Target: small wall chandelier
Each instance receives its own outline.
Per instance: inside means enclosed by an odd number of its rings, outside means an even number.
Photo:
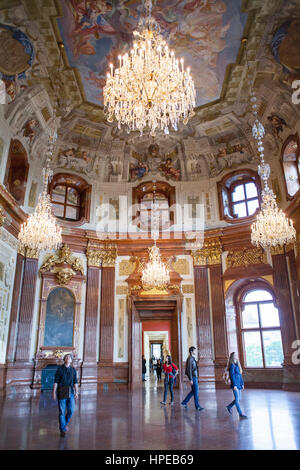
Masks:
[[[174,51],[170,51],[166,42],[161,35],[159,26],[151,15],[152,5],[151,0],[145,0],[147,16],[140,20],[137,29],[133,34],[135,38],[131,52],[119,57],[119,67],[114,70],[113,65],[109,64],[111,71],[107,75],[107,81],[103,90],[104,100],[104,110],[107,115],[108,122],[117,121],[119,130],[123,124],[127,132],[140,130],[141,136],[145,128],[150,128],[150,136],[155,136],[157,129],[163,130],[167,135],[171,126],[176,132],[181,119],[185,125],[194,114],[194,109],[196,101],[196,94],[193,80],[189,68],[185,71],[183,61],[175,58]]]
[[[258,167],[258,172],[263,182],[262,201],[261,211],[258,214],[256,220],[251,226],[251,241],[253,245],[260,246],[264,249],[277,246],[282,246],[288,243],[293,243],[296,239],[296,231],[291,220],[286,217],[282,210],[278,208],[276,201],[276,197],[273,191],[268,187],[268,179],[270,175],[270,166],[264,162],[264,151],[263,140],[265,133],[262,123],[258,120],[257,101],[253,87],[253,78],[250,73],[247,55],[247,49],[245,49],[247,69],[248,69],[248,77],[250,88],[250,93],[253,113],[255,117],[255,121],[251,131],[256,143],[259,155],[260,163]],[[245,47],[248,40],[243,39]]]
[[[22,224],[18,237],[20,244],[27,248],[33,249],[38,251],[45,250],[50,250],[57,249],[62,242],[61,227],[57,226],[56,219],[52,214],[52,210],[50,198],[47,192],[48,182],[54,172],[48,167],[52,156],[55,142],[58,136],[55,129],[49,139],[48,144],[46,168],[43,169],[43,191],[39,196],[38,203],[34,213],[29,216],[26,222]]]

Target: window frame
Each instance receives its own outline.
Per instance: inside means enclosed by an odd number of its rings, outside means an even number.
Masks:
[[[263,336],[264,331],[280,331],[283,355],[283,363],[284,361],[284,351],[282,335],[281,331],[282,327],[281,323],[279,305],[273,290],[267,283],[258,280],[253,282],[247,283],[239,292],[236,298],[235,305],[236,309],[237,333],[238,346],[241,353],[240,358],[243,369],[248,370],[282,370],[283,366],[266,366],[265,353],[264,349]],[[255,304],[257,305],[271,302],[271,300],[263,301],[243,302],[247,294],[256,290],[264,290],[272,296],[273,304],[278,310],[279,320],[279,327],[262,327],[259,308],[258,306],[258,312],[259,326],[251,328],[243,328],[242,323],[242,317],[243,305],[248,304]],[[247,366],[245,344],[243,332],[259,332],[260,334],[261,349],[262,353],[263,366]]]
[[[59,216],[55,216],[63,226],[74,227],[82,225],[90,221],[91,190],[92,186],[86,182],[83,178],[76,175],[63,173],[56,173],[48,186],[48,191],[50,196],[51,204],[56,204],[60,205],[64,207],[64,215],[66,211],[66,206],[71,207],[79,207],[79,220],[68,220],[64,219]],[[58,186],[70,187],[76,190],[80,199],[80,206],[76,205],[67,204],[63,204],[59,202],[53,201],[53,189]],[[65,202],[67,195],[67,188],[65,194]]]
[[[59,183],[55,185],[54,185],[52,189],[51,198],[51,202],[52,206],[56,205],[63,206],[64,210],[63,211],[64,214],[63,217],[58,216],[54,216],[65,222],[77,222],[80,220],[81,210],[82,195],[78,192],[77,188],[72,185],[65,183],[66,184]],[[53,200],[53,192],[57,186],[61,186],[65,188],[64,202],[62,203],[58,201]],[[77,193],[77,195],[79,199],[79,205],[75,205],[69,204],[67,202],[67,196],[68,190],[69,188],[74,189]],[[78,212],[78,219],[70,219],[66,218],[66,213],[67,207],[77,208]]]
[[[221,181],[217,183],[219,202],[220,218],[231,224],[252,221],[261,209],[261,191],[262,191],[260,178],[257,172],[249,169],[245,169],[243,170],[238,170],[225,175]],[[242,217],[236,217],[233,210],[238,201],[233,202],[232,194],[235,188],[240,185],[244,185],[244,192],[245,190],[245,185],[251,182],[255,184],[257,191],[257,197],[251,198],[247,198],[246,191],[245,194],[246,199],[239,201],[246,203],[246,210],[248,214],[248,206],[247,202],[253,200],[258,200],[258,207],[253,214]],[[225,197],[228,202],[228,206],[225,206]]]

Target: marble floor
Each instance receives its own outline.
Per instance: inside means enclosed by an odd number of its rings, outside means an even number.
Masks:
[[[273,390],[245,390],[242,399],[242,407],[248,416],[248,420],[240,420],[235,409],[230,417],[225,407],[232,399],[231,390],[200,390],[200,403],[206,410],[197,412],[191,399],[188,410],[181,409],[179,392],[175,390],[175,403],[174,407],[159,405],[162,399],[163,385],[158,383],[153,378],[144,383],[142,392],[133,394],[124,391],[102,392],[96,396],[81,396],[77,403],[68,434],[65,438],[61,438],[58,431],[57,404],[51,398],[51,393],[46,392],[35,398],[21,399],[12,396],[0,400],[0,449],[71,449],[108,449],[129,450],[136,449],[161,450],[182,449],[187,450],[210,449],[286,449],[293,450],[300,449],[300,393],[296,393]],[[188,391],[184,389],[183,396]]]

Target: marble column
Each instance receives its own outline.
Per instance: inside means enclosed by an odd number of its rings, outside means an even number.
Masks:
[[[206,257],[201,255],[201,252],[197,252],[193,255],[194,265],[195,304],[196,314],[197,344],[198,342],[198,362],[199,382],[204,385],[207,386],[214,384],[215,377],[214,372],[211,325],[210,312],[209,287],[208,268],[206,264]]]
[[[7,367],[7,376],[6,381],[8,394],[12,389],[25,393],[30,392],[30,387],[32,383],[33,369],[34,365],[30,354],[32,335],[36,287],[38,272],[38,259],[39,255],[36,250],[27,249],[22,254],[25,255],[22,281],[20,283],[21,288],[19,306],[19,316],[17,324],[16,343],[14,358],[13,362],[8,362]],[[11,351],[13,351],[13,345],[11,344]],[[21,257],[18,262],[21,263]],[[22,268],[19,264],[19,270]],[[18,275],[21,276],[19,271]]]
[[[228,347],[226,321],[226,314],[224,294],[223,284],[222,259],[222,249],[220,244],[216,243],[210,250],[208,253],[207,262],[209,266],[209,277],[211,297],[212,320],[213,324],[214,352],[214,362],[216,386],[218,388],[223,388],[227,386],[222,379],[222,376],[228,360]]]
[[[100,320],[100,345],[98,369],[98,374],[99,382],[108,386],[113,383],[114,379],[113,355],[114,347],[114,310],[115,288],[115,263],[117,255],[115,247],[111,249],[104,249],[102,255],[101,293]]]
[[[283,388],[287,390],[300,390],[300,379],[299,364],[293,364],[293,352],[294,354],[293,344],[297,339],[296,325],[293,310],[290,286],[289,283],[289,276],[286,255],[282,248],[276,248],[272,250],[273,277],[275,294],[278,302],[283,348],[284,359],[283,368]]]
[[[86,255],[87,257],[87,276],[85,318],[84,341],[81,383],[81,391],[97,392],[97,378],[98,374],[97,361],[98,357],[97,346],[97,328],[100,294],[100,280],[101,258],[101,252],[99,251],[88,248]]]

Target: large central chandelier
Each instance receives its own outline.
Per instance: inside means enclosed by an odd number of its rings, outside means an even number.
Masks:
[[[170,51],[166,42],[161,35],[159,26],[151,15],[152,5],[151,0],[145,0],[147,15],[139,21],[137,30],[133,32],[135,38],[131,52],[119,57],[119,67],[114,70],[113,64],[110,64],[110,71],[107,75],[107,81],[103,90],[104,100],[104,107],[108,122],[117,121],[119,130],[122,124],[127,132],[138,130],[142,135],[144,128],[150,128],[150,136],[155,136],[157,129],[163,130],[167,135],[171,126],[176,132],[180,119],[185,125],[194,114],[196,94],[193,80],[190,74],[190,68],[184,69],[184,61],[176,59],[174,51]]]
[[[29,216],[26,222],[22,224],[18,237],[20,244],[27,248],[39,251],[57,249],[62,242],[61,227],[58,226],[55,218],[52,214],[52,210],[50,197],[47,191],[49,178],[52,176],[52,171],[49,167],[49,164],[53,151],[54,144],[57,137],[56,130],[49,138],[46,168],[43,169],[43,190],[39,197],[37,206],[33,214]]]
[[[258,171],[263,183],[263,190],[261,194],[262,199],[261,210],[258,214],[256,220],[251,227],[251,241],[253,245],[262,247],[263,249],[284,245],[296,241],[296,231],[291,220],[286,217],[282,210],[278,208],[276,201],[276,197],[273,191],[268,187],[268,179],[270,175],[270,168],[269,164],[265,163],[263,140],[265,133],[262,123],[258,120],[257,101],[253,86],[253,78],[248,70],[248,77],[250,88],[250,93],[252,105],[252,111],[255,117],[255,121],[252,130],[252,134],[256,142],[260,163],[258,167]],[[247,69],[249,68],[246,48],[245,52]],[[245,46],[247,42],[245,38],[243,42]]]
[[[142,274],[142,284],[145,289],[150,289],[155,288],[161,290],[165,289],[170,283],[170,277],[169,272],[166,266],[162,261],[160,257],[160,251],[156,244],[156,240],[154,244],[149,250],[149,258],[150,260]]]

